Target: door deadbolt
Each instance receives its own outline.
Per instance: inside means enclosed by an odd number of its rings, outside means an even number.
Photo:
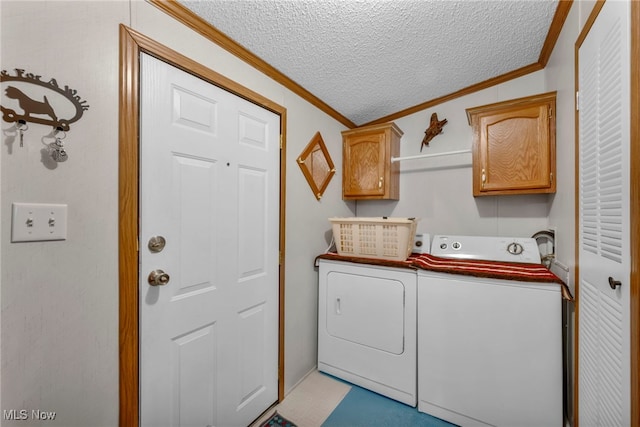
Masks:
[[[151,272],[148,277],[148,283],[152,286],[166,285],[170,280],[170,276],[161,269],[156,269]]]
[[[166,244],[166,239],[162,236],[154,236],[149,239],[148,246],[148,248],[151,252],[156,253],[161,252],[164,248]]]
[[[621,281],[616,280],[615,281],[613,277],[608,277],[609,286],[614,290],[618,287],[622,285]]]

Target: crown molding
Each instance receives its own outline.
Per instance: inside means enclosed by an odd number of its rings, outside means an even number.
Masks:
[[[359,127],[350,120],[294,81],[195,14],[174,0],[147,0],[152,4],[177,20],[213,42],[290,90],[338,121],[349,128]],[[538,62],[467,87],[455,92],[419,104],[361,125],[362,126],[381,123],[397,119],[437,105],[525,75],[543,69],[546,65],[556,43],[574,0],[560,0],[539,57]]]

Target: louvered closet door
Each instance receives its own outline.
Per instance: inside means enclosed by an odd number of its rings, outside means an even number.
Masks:
[[[630,277],[629,220],[629,34],[630,2],[607,1],[579,50],[579,181],[580,187],[579,226],[578,341],[578,421],[580,426],[628,426],[630,421],[630,363],[629,282]],[[622,282],[614,290],[610,287],[609,279]]]

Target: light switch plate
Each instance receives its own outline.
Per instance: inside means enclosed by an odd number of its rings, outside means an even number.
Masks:
[[[67,234],[67,204],[62,204],[12,203],[12,242],[40,241],[61,240],[66,240]]]

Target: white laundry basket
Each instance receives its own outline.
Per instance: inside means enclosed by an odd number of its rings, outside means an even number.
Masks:
[[[413,218],[360,217],[352,218],[328,218],[332,225],[335,244],[339,255],[369,258],[387,259],[405,261],[411,253],[413,246],[413,237],[416,231],[417,220]]]

